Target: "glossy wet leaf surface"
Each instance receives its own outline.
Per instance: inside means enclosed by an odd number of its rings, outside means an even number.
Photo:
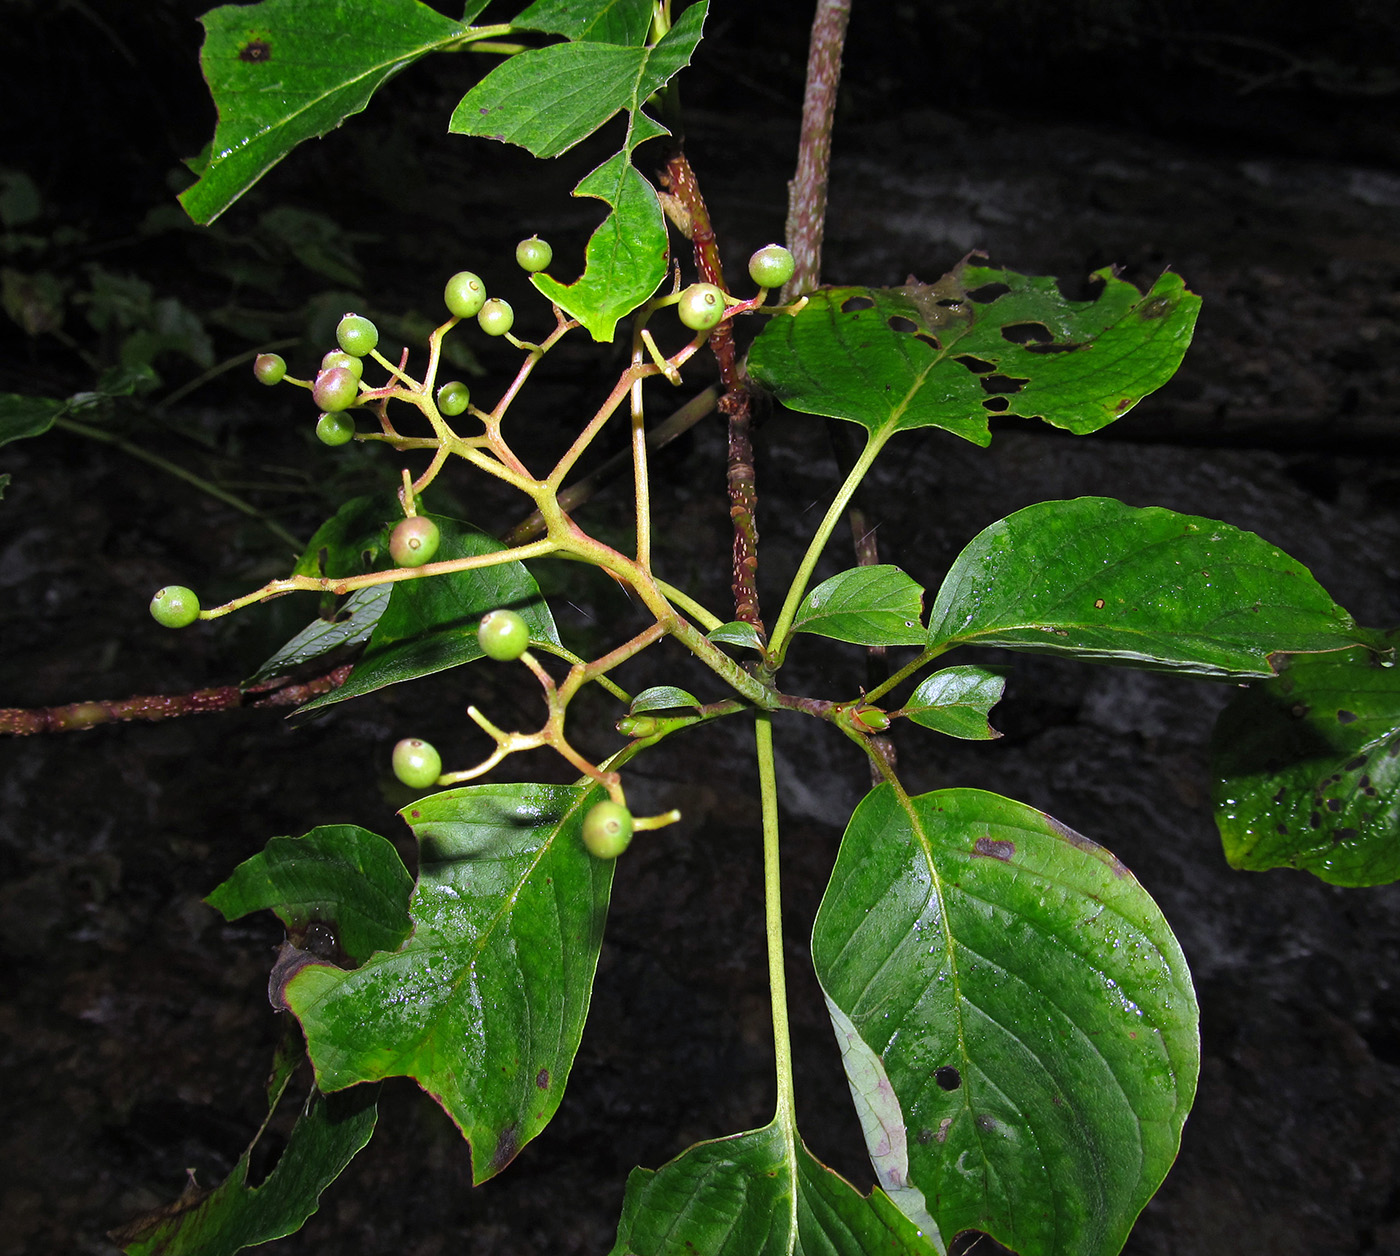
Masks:
[[[1301,868],[1332,884],[1355,886],[1384,884],[1400,879],[1400,667],[1382,665],[1394,658],[1359,649],[1336,655],[1295,658],[1279,678],[1253,686],[1239,695],[1221,715],[1212,740],[1215,812],[1228,861],[1238,869]]]
[[[1002,736],[989,724],[989,712],[1001,699],[1007,681],[1003,675],[975,665],[963,665],[940,670],[921,682],[903,709],[903,713],[914,723],[957,738],[971,740],[989,740]]]
[[[826,1256],[914,1256],[940,1251],[877,1188],[867,1198],[814,1158],[800,1140],[791,1146],[777,1123],[764,1128],[698,1144],[655,1172],[637,1168],[630,1176],[613,1256],[789,1256],[793,1253]]]
[[[407,908],[414,883],[391,843],[378,835],[354,825],[319,826],[300,838],[272,837],[263,851],[242,862],[206,900],[229,921],[261,909],[272,909],[289,929],[302,929],[310,921],[333,923],[340,947],[353,959],[362,963],[372,952],[397,950],[412,928]]]
[[[1037,418],[1080,435],[1095,431],[1120,418],[1174,374],[1190,342],[1200,302],[1177,275],[1166,272],[1146,295],[1106,270],[1095,273],[1102,287],[1093,301],[1067,301],[1054,279],[964,263],[935,283],[882,289],[850,287],[818,289],[797,315],[773,317],[749,354],[749,371],[790,409],[854,421],[877,435],[933,425],[980,445],[990,444],[989,417],[1000,414]]]
[[[923,588],[897,566],[881,564],[852,568],[821,583],[809,593],[801,605],[791,627],[793,632],[807,632],[861,645],[923,645],[926,635],[921,623]]]
[[[1199,1062],[1196,1001],[1183,956],[1159,909],[1126,868],[1107,851],[1029,807],[986,792],[953,788],[902,801],[889,785],[869,793],[851,819],[813,931],[813,953],[879,1181],[886,1190],[917,1189],[945,1235],[969,1228],[985,1230],[1024,1256],[1112,1256],[1171,1165],[1195,1088]]]
[[[346,117],[363,109],[378,86],[423,55],[442,49],[469,29],[468,23],[485,5],[485,0],[468,0],[462,20],[455,22],[416,0],[264,0],[255,6],[227,5],[209,12],[201,19],[207,32],[200,60],[220,115],[208,160],[196,171],[200,180],[179,199],[196,222],[210,223],[297,144],[338,127]]]
[[[1220,522],[1154,507],[1134,508],[1112,499],[1088,497],[1031,506],[985,528],[958,556],[937,594],[928,625],[930,647],[976,644],[1070,655],[1087,660],[1187,673],[1218,679],[1273,675],[1271,656],[1281,653],[1339,650],[1368,637],[1296,561],[1260,537]]]
[[[322,964],[305,967],[287,984],[286,999],[302,1024],[319,1085],[326,1091],[392,1076],[411,1076],[442,1105],[472,1146],[472,1178],[478,1183],[500,1171],[546,1124],[559,1104],[586,1018],[615,865],[588,855],[581,838],[582,816],[601,793],[581,787],[501,784],[446,791],[423,799],[402,813],[419,841],[420,870],[410,910],[415,932],[397,953],[376,955],[353,972]]]
[[[482,616],[491,609],[508,608],[520,614],[530,631],[531,639],[559,643],[553,619],[533,577],[521,563],[514,562],[396,582],[362,656],[343,686],[299,708],[306,711],[483,658],[476,631]],[[433,514],[442,538],[434,562],[502,551],[502,543],[458,521]]]

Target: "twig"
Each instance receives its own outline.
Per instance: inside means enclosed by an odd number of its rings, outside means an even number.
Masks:
[[[795,274],[782,291],[784,303],[819,284],[829,170],[832,125],[843,48],[850,11],[850,0],[818,0],[811,33],[798,162],[789,190],[789,206],[786,227],[787,244],[796,261]]]
[[[715,354],[725,392],[718,405],[729,421],[727,477],[734,531],[732,577],[736,621],[748,622],[764,632],[757,590],[757,557],[756,492],[751,431],[751,395],[739,364],[730,324],[726,321],[717,326],[707,342]],[[725,288],[715,235],[693,171],[683,153],[677,151],[669,158],[662,180],[687,213],[697,269],[703,280]]]
[[[140,696],[122,700],[101,700],[30,709],[0,709],[0,734],[23,735],[84,730],[103,723],[139,720],[150,721],[249,707],[293,706],[342,686],[353,665],[345,664],[303,683],[285,684],[276,681],[246,689],[233,684],[184,693]]]

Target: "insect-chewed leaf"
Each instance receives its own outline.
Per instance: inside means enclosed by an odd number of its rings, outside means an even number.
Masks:
[[[1380,885],[1400,879],[1400,667],[1392,665],[1393,656],[1357,650],[1334,655],[1294,657],[1278,679],[1255,685],[1239,695],[1221,715],[1212,740],[1215,811],[1227,859],[1233,867],[1252,870],[1299,867],[1334,885]],[[1390,633],[1388,642],[1400,645],[1400,633]]]
[[[913,428],[941,427],[979,445],[990,444],[989,416],[1000,414],[1035,417],[1080,435],[1097,430],[1125,415],[1140,399],[1171,379],[1189,345],[1200,303],[1177,275],[1166,272],[1146,295],[1105,269],[1094,274],[1103,287],[1093,301],[1067,301],[1052,277],[1032,277],[964,262],[935,284],[886,289],[845,287],[816,290],[796,315],[774,317],[755,342],[749,356],[749,372],[791,409],[846,419],[880,435]]]

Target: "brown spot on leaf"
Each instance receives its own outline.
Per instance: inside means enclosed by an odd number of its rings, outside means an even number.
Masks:
[[[491,1162],[491,1169],[493,1174],[499,1172],[509,1165],[519,1151],[518,1137],[515,1123],[511,1123],[501,1130]]]
[[[1004,862],[1011,862],[1015,852],[1015,846],[1013,842],[1008,840],[999,840],[984,836],[977,838],[974,844],[974,854],[1000,860]]]
[[[538,1073],[536,1079],[536,1083],[537,1087],[543,1090],[549,1088],[550,1078],[549,1070],[546,1068],[541,1068]]]
[[[248,63],[261,63],[269,61],[272,56],[272,48],[268,41],[260,37],[252,38],[240,48],[238,55],[239,60]]]
[[[1105,605],[1104,599],[1100,598],[1095,600],[1094,605],[1094,609],[1103,609]]]
[[[1172,307],[1172,302],[1164,296],[1158,296],[1145,301],[1139,308],[1138,313],[1143,320],[1154,320],[1165,316]]]

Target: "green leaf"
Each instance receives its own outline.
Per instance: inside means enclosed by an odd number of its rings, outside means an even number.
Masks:
[[[301,838],[274,837],[262,852],[245,861],[205,900],[230,921],[257,910],[272,909],[289,929],[302,929],[312,920],[334,923],[340,948],[359,964],[375,951],[396,951],[411,931],[408,909],[413,882],[390,841],[354,825],[327,825],[314,829]]]
[[[960,553],[944,581],[930,615],[929,646],[940,649],[974,644],[1070,655],[1081,659],[1226,679],[1273,675],[1278,654],[1342,650],[1368,638],[1299,563],[1254,534],[1215,521],[1154,507],[1134,508],[1108,498],[1088,498],[1035,504],[989,526]]]
[[[454,111],[449,127],[450,132],[486,137],[522,146],[537,157],[553,157],[567,151],[623,110],[629,114],[627,139],[623,151],[628,154],[644,139],[670,133],[641,112],[644,102],[687,65],[700,39],[707,5],[703,2],[691,5],[657,44],[649,48],[591,41],[568,42],[517,54],[495,68],[463,98]]]
[[[403,514],[396,493],[384,492],[349,499],[341,505],[335,514],[318,528],[293,568],[292,574],[336,578],[358,575],[374,569],[380,556],[386,553],[390,528]]]
[[[208,162],[197,172],[201,178],[178,198],[193,219],[203,224],[214,220],[298,143],[337,128],[346,117],[364,109],[374,91],[396,73],[428,53],[447,48],[470,30],[468,22],[485,7],[485,0],[469,0],[461,22],[452,21],[417,0],[264,0],[258,5],[225,5],[201,18],[206,34],[200,61],[220,115]]]
[[[377,1119],[377,1086],[343,1095],[313,1096],[301,1114],[274,1169],[258,1187],[247,1186],[251,1149],[239,1160],[227,1180],[211,1193],[198,1193],[123,1231],[119,1238],[129,1256],[223,1256],[294,1233],[316,1209],[321,1193],[370,1139]]]
[[[919,1191],[945,1234],[982,1229],[1024,1256],[1111,1256],[1120,1250],[1135,1219],[1175,1158],[1199,1068],[1196,1001],[1184,959],[1159,909],[1124,866],[1107,851],[1029,807],[981,790],[951,789],[909,798],[882,784],[864,799],[850,821],[814,928],[813,953],[878,1178],[884,1189]]]
[[[40,436],[50,430],[58,416],[66,409],[65,402],[51,398],[12,394],[0,394],[0,447],[12,441]]]
[[[991,727],[988,717],[991,709],[1002,697],[1006,682],[1004,675],[976,665],[962,665],[941,670],[927,677],[918,687],[901,713],[919,725],[960,739],[985,740],[999,738],[1002,734]]]
[[[496,68],[460,101],[448,130],[519,144],[540,158],[568,151],[619,112],[627,113],[627,131],[621,149],[583,178],[572,194],[603,200],[612,210],[588,242],[584,274],[570,285],[543,274],[531,276],[535,287],[588,329],[597,342],[612,342],[617,321],[649,298],[665,277],[669,259],[667,230],[656,191],[631,165],[634,151],[644,140],[670,133],[641,111],[644,103],[688,63],[701,37],[707,3],[693,3],[653,47],[585,39],[518,54]],[[608,16],[599,7],[562,3],[531,6],[565,33],[630,34],[635,20],[630,3]]]
[[[634,715],[659,710],[670,710],[686,708],[698,708],[701,704],[700,700],[687,691],[673,686],[656,686],[647,689],[636,696],[630,705],[628,713]]]
[[[520,29],[544,31],[562,35],[571,40],[588,40],[612,44],[639,45],[645,43],[651,27],[653,0],[536,0],[511,23]]]
[[[390,601],[392,586],[382,585],[358,590],[346,599],[333,620],[315,619],[260,666],[244,684],[245,690],[274,678],[285,676],[317,659],[369,640]]]
[[[815,1159],[800,1141],[789,1142],[776,1122],[761,1129],[697,1144],[657,1171],[634,1170],[629,1179],[613,1256],[787,1256],[793,1253],[821,1256],[916,1256],[945,1250],[935,1229],[921,1233],[878,1188],[864,1198],[850,1184]]]
[[[734,646],[763,652],[765,647],[758,631],[753,625],[743,621],[730,621],[710,631],[706,638],[717,644]]]
[[[934,285],[912,284],[895,289],[839,288],[817,290],[797,315],[773,317],[755,342],[749,354],[749,373],[793,410],[851,420],[877,435],[932,425],[980,445],[990,444],[989,417],[997,413],[1037,418],[1079,434],[1095,431],[1119,418],[1173,375],[1189,345],[1200,301],[1169,271],[1145,295],[1107,270],[1095,272],[1104,287],[1094,301],[1067,301],[1052,279],[962,263]]]
[[[484,657],[476,634],[480,619],[488,611],[499,608],[514,609],[526,621],[532,640],[559,643],[553,620],[535,582],[522,563],[514,562],[396,582],[363,655],[343,686],[298,708],[302,713],[401,682],[446,670]],[[458,521],[431,514],[441,531],[441,541],[435,562],[499,552],[506,548],[498,541]]]
[[[304,967],[286,986],[286,999],[302,1024],[320,1088],[327,1091],[392,1076],[411,1076],[442,1105],[472,1145],[473,1179],[478,1183],[500,1171],[546,1124],[559,1104],[587,1014],[608,902],[614,864],[590,857],[581,841],[582,817],[602,791],[575,786],[498,784],[446,791],[421,800],[401,812],[420,842],[420,875],[410,908],[415,932],[396,954],[378,954],[353,972],[321,964]]]
[[[665,221],[655,189],[630,165],[626,154],[618,153],[583,179],[576,187],[573,195],[597,197],[614,209],[592,235],[587,246],[584,274],[572,284],[563,284],[543,273],[530,276],[535,288],[588,329],[597,342],[612,342],[618,321],[649,298],[667,274],[669,246]]]
[[[1365,650],[1335,655],[1293,658],[1280,677],[1243,691],[1220,716],[1212,741],[1215,811],[1227,859],[1233,867],[1252,871],[1284,866],[1304,869],[1329,883],[1346,886],[1379,885],[1400,878],[1400,667]],[[1400,634],[1390,633],[1390,643],[1400,642]]]
[[[927,635],[921,624],[923,588],[897,566],[884,564],[856,567],[832,576],[807,594],[793,622],[792,632],[807,632],[865,646],[890,645],[923,645]]]

